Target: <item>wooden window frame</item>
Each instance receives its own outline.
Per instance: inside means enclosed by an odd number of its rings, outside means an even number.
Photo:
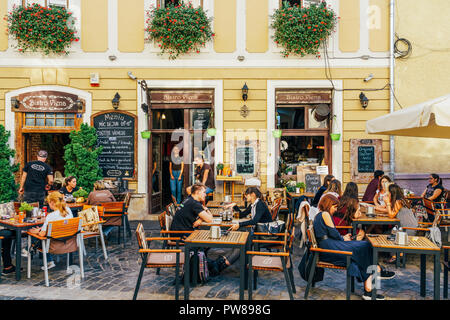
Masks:
[[[28,5],[27,2],[29,1],[25,0],[22,0],[22,6],[26,7]],[[69,0],[66,0],[66,4],[65,8],[67,9],[69,6]],[[45,6],[48,7],[49,5],[49,0],[45,0]]]
[[[279,0],[279,8],[282,8],[282,4],[284,1],[288,1],[286,0]],[[299,3],[300,8],[303,4],[303,0],[298,0],[299,2]]]
[[[77,118],[75,113],[41,113],[45,116],[41,119],[44,119],[44,123],[47,118],[46,115],[50,114],[54,115],[53,119],[55,119],[55,124],[57,119],[56,114],[64,114],[64,119],[65,123],[66,125],[67,119],[73,119],[73,125],[71,126],[63,125],[65,126],[39,126],[35,125],[31,126],[26,124],[26,119],[30,119],[30,118],[34,119],[34,122],[36,125],[37,113],[35,112],[24,113],[22,120],[22,124],[23,132],[25,133],[42,132],[43,130],[56,131],[69,132],[76,129],[77,125],[76,120]],[[26,116],[33,113],[34,117],[28,117]],[[73,117],[67,117],[68,114],[73,115]]]
[[[163,7],[164,9],[165,7],[165,1],[167,0],[157,0],[157,8]],[[204,8],[204,0],[200,0],[200,7]],[[183,2],[183,0],[178,0],[181,2]],[[184,0],[188,2],[190,1],[188,0]]]

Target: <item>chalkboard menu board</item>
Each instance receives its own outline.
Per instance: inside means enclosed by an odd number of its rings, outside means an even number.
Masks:
[[[320,187],[321,186],[321,182],[320,175],[314,174],[305,174],[306,193],[316,193]]]
[[[192,128],[197,129],[202,129],[204,130],[208,128],[208,126],[210,119],[210,109],[192,109],[191,112],[191,124]]]
[[[236,165],[237,173],[240,174],[253,174],[255,169],[254,158],[254,148],[252,147],[237,147],[236,150]]]
[[[375,171],[375,147],[373,146],[359,146],[358,149],[358,172],[364,173],[373,172]]]
[[[98,156],[99,165],[103,172],[103,177],[129,178],[133,178],[135,166],[135,157],[136,119],[134,115],[121,112],[111,112],[103,113],[93,116],[93,126],[97,129],[98,141],[98,145],[103,147],[103,152]]]

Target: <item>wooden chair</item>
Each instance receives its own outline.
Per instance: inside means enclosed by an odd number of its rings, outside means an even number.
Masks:
[[[134,293],[133,300],[136,300],[145,268],[175,268],[175,299],[178,300],[179,296],[179,274],[180,266],[184,266],[184,255],[181,254],[182,250],[177,247],[174,249],[150,249],[151,241],[164,241],[169,240],[178,242],[181,238],[175,237],[166,238],[164,237],[151,237],[149,238],[145,237],[145,231],[141,222],[139,223],[136,230],[136,236],[142,261],[140,270]]]
[[[102,224],[106,222],[100,218],[100,212],[103,213],[103,207],[99,206],[84,205],[82,211],[78,213],[78,216],[82,218],[83,222],[82,226],[83,228],[82,234],[84,240],[88,239],[95,238],[96,242],[96,252],[98,247],[97,243],[97,239],[100,238],[101,243],[104,256],[105,260],[109,259],[108,258],[104,238],[102,227]],[[91,214],[89,215],[83,212],[86,210],[92,208]]]
[[[286,232],[278,235],[284,235],[284,241],[256,240],[252,240],[252,243],[260,243],[282,245],[283,247],[283,252],[277,252],[247,251],[247,254],[250,255],[248,268],[249,268],[248,288],[249,300],[252,300],[252,294],[253,286],[256,290],[257,279],[258,275],[257,271],[270,271],[283,272],[290,299],[290,300],[294,300],[293,293],[297,293],[296,292],[292,267],[293,266],[292,259],[292,245],[294,237],[294,232],[290,233]]]
[[[132,235],[131,231],[131,228],[129,223],[128,214],[128,210],[131,199],[132,192],[127,192],[125,196],[123,201],[124,203],[124,207],[125,219],[128,235],[130,238],[130,240]]]
[[[31,248],[31,237],[41,240],[44,268],[45,284],[48,288],[49,284],[47,264],[47,253],[54,254],[67,254],[67,267],[69,267],[69,254],[78,250],[79,254],[79,262],[81,274],[81,278],[84,278],[83,253],[84,248],[82,232],[82,222],[81,217],[67,219],[54,221],[48,223],[46,236],[41,237],[37,234],[27,232],[28,236],[28,248]],[[28,266],[27,277],[31,278],[31,254],[28,254]]]
[[[168,212],[172,217],[174,216],[176,211],[176,207],[175,203],[171,203],[166,206],[166,212]]]
[[[310,225],[307,231],[308,245],[307,243],[308,248],[313,255],[312,260],[306,268],[309,270],[309,277],[307,286],[305,290],[304,298],[307,299],[311,286],[314,286],[313,279],[314,273],[316,267],[333,269],[342,270],[346,270],[347,274],[346,297],[347,300],[350,300],[350,291],[354,293],[354,277],[349,275],[349,268],[351,261],[352,252],[348,251],[331,250],[319,248],[315,237],[313,225]],[[326,262],[322,262],[318,259],[321,252],[326,253],[331,253],[343,255],[346,255],[346,266],[340,266],[330,263]]]
[[[272,221],[276,221],[278,217],[278,214],[281,206],[282,200],[283,199],[279,198],[273,201],[273,204],[271,210]]]
[[[444,280],[443,295],[444,299],[447,299],[448,297],[448,279],[449,261],[448,255],[450,247],[450,246],[442,246],[442,247],[444,251],[444,267],[443,271],[444,275]]]
[[[126,242],[126,229],[127,214],[125,211],[125,203],[122,201],[118,202],[111,202],[99,203],[103,208],[103,214],[99,215],[105,220],[104,226],[111,226],[118,227],[118,242],[120,245],[120,233],[121,227],[123,230],[123,243],[125,248]]]

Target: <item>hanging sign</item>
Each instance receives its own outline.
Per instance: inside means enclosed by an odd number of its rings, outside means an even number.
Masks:
[[[18,108],[12,108],[12,111],[19,112],[56,112],[75,113],[79,111],[77,104],[78,96],[73,94],[57,91],[33,91],[35,92],[30,92],[19,94],[17,98],[19,102]]]

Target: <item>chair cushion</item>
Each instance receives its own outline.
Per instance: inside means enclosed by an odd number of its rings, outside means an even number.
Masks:
[[[283,270],[281,258],[277,256],[264,256],[254,255],[252,258],[252,267],[255,268],[265,268]],[[288,259],[287,262],[287,268],[290,268],[290,259]]]
[[[176,262],[176,253],[175,253],[169,252],[171,253],[150,253],[147,260],[147,266],[152,265],[160,265],[175,266]],[[180,264],[184,264],[184,253],[182,252],[179,257]]]
[[[122,224],[122,217],[120,216],[114,216],[112,217],[104,217],[105,223],[102,225],[107,226],[121,226]]]
[[[81,223],[85,224],[97,222],[99,221],[99,216],[98,211],[96,206],[95,206],[88,208],[79,212],[77,215],[81,217],[83,222]],[[93,224],[95,225],[91,225],[83,227],[84,230],[90,232],[99,232],[99,229],[98,224]]]
[[[70,253],[78,250],[78,247],[76,239],[77,239],[77,236],[73,236],[65,241],[53,239],[51,240],[50,241],[49,253],[54,254],[61,254]]]

